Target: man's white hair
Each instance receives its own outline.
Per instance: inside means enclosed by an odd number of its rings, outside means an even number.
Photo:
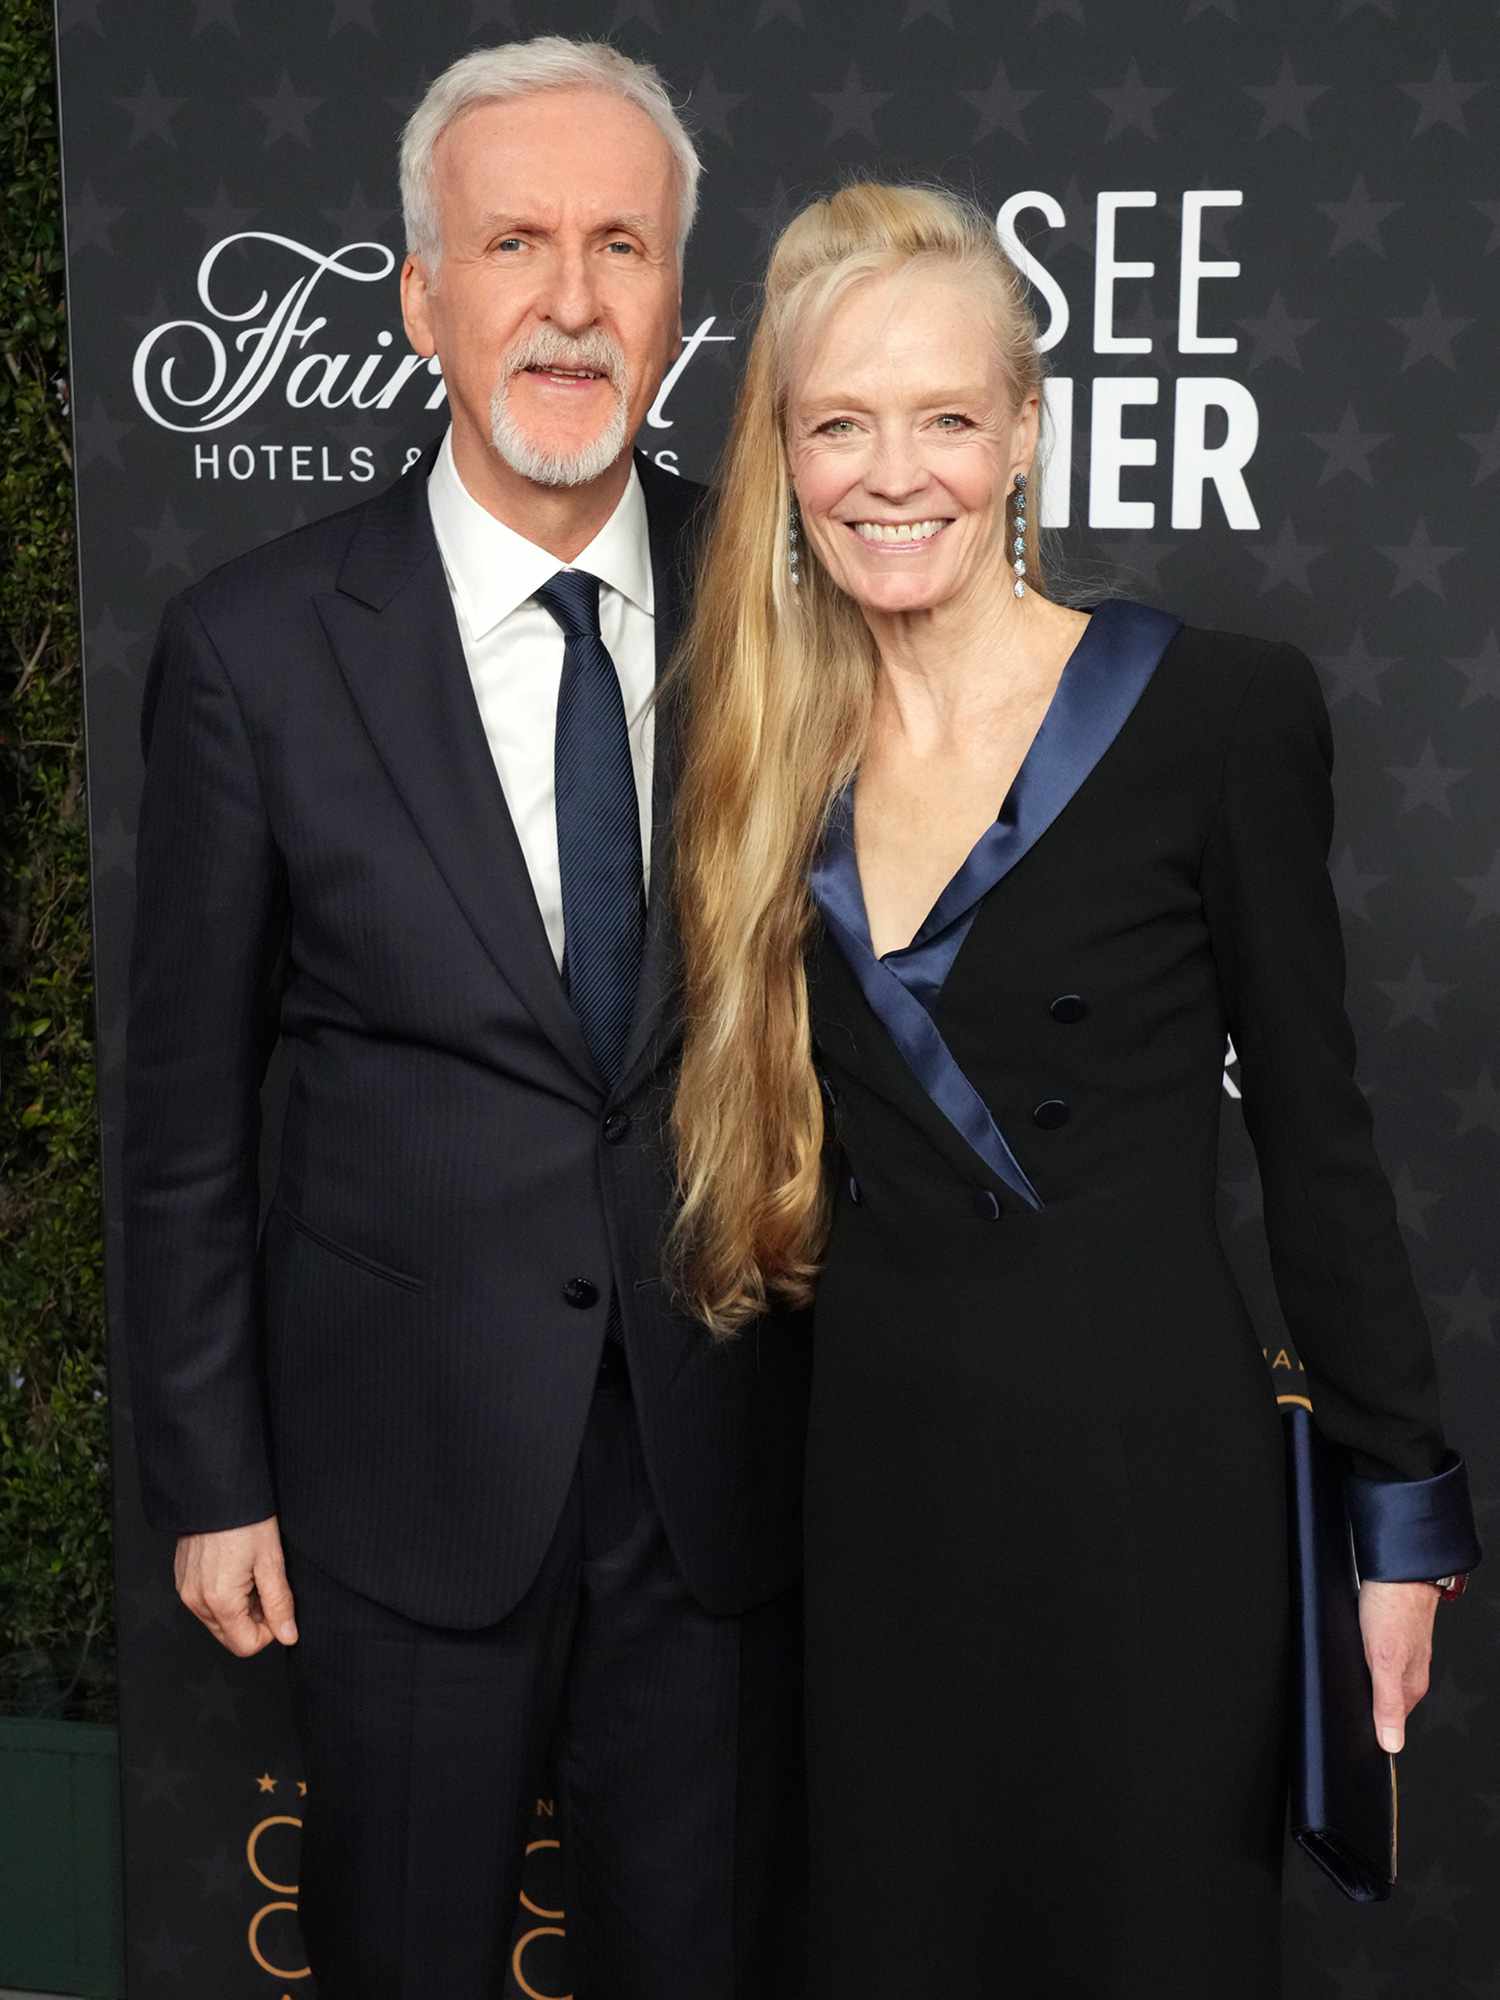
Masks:
[[[601,42],[547,35],[475,51],[451,64],[430,86],[403,129],[400,150],[400,182],[407,251],[435,277],[443,253],[433,171],[433,154],[440,136],[461,113],[474,106],[549,91],[585,89],[607,91],[641,108],[658,127],[672,154],[678,186],[679,208],[677,255],[680,268],[696,210],[701,161],[657,70]]]

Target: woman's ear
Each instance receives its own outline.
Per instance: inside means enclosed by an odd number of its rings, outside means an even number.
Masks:
[[[1012,457],[1014,469],[1030,473],[1035,459],[1039,438],[1041,400],[1039,391],[1033,390],[1022,401],[1015,418],[1012,439]]]

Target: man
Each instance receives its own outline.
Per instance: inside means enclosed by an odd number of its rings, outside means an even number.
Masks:
[[[436,81],[403,136],[404,317],[414,347],[440,360],[452,410],[447,437],[388,493],[225,566],[168,606],[147,694],[127,1132],[129,1318],[137,1431],[150,1519],[175,1534],[183,1600],[235,1654],[288,1646],[309,1782],[301,1909],[324,2000],[494,1997],[504,1980],[530,1801],[551,1753],[563,1815],[571,1977],[580,2000],[786,2000],[798,1978],[783,1950],[798,1895],[797,1502],[808,1363],[804,1329],[784,1318],[721,1345],[673,1310],[659,1267],[672,1181],[664,1127],[674,1033],[666,866],[672,744],[649,695],[682,615],[682,565],[697,492],[629,451],[678,343],[682,248],[693,212],[698,162],[656,74],[605,47],[548,37],[469,55]],[[257,1243],[258,1087],[275,1040],[290,1059],[287,1110],[275,1193]]]

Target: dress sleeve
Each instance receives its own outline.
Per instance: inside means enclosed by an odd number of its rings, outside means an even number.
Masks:
[[[1217,817],[1204,852],[1201,887],[1229,1023],[1241,1066],[1244,1109],[1263,1183],[1267,1235],[1279,1301],[1310,1382],[1318,1426],[1347,1453],[1350,1503],[1362,1576],[1429,1577],[1472,1567],[1478,1557],[1465,1470],[1443,1441],[1432,1347],[1397,1220],[1394,1196],[1374,1150],[1370,1112],[1355,1078],[1355,1042],[1344,1004],[1345,962],[1338,912],[1327,865],[1333,818],[1331,729],[1315,670],[1295,648],[1267,647],[1243,694],[1226,749]]]

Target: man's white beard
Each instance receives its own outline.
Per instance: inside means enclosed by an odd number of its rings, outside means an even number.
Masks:
[[[557,332],[540,329],[518,351],[508,356],[490,404],[491,442],[498,455],[515,472],[534,483],[554,487],[580,486],[594,481],[613,466],[626,448],[628,406],[624,386],[627,372],[624,352],[612,337],[597,330],[574,339]],[[614,408],[599,435],[587,444],[567,452],[539,443],[520,428],[510,409],[510,386],[519,372],[538,366],[594,370],[607,377],[614,396]]]

